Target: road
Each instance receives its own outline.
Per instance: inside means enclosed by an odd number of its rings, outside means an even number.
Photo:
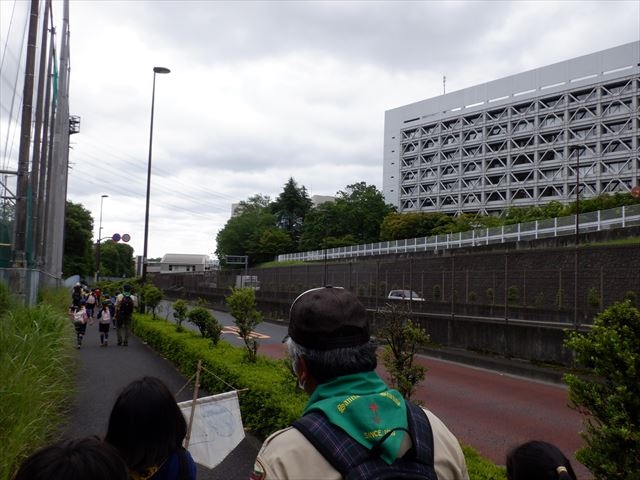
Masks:
[[[575,460],[575,451],[582,446],[583,442],[578,433],[581,429],[581,415],[568,407],[568,391],[566,386],[533,380],[419,355],[418,362],[429,368],[425,379],[417,388],[414,399],[422,401],[424,405],[442,419],[462,443],[472,446],[484,456],[497,464],[504,464],[507,451],[513,446],[532,439],[548,441],[555,444],[570,458],[579,478],[586,480],[591,476],[587,469]],[[259,353],[274,358],[283,358],[285,351],[282,340],[286,333],[286,326],[264,322],[255,329],[260,337]],[[226,327],[222,337],[236,345],[242,345],[242,341],[232,333],[233,318],[225,312],[213,311],[217,320]],[[379,372],[384,379],[387,373],[380,367]]]

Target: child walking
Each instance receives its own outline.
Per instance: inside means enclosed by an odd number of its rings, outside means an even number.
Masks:
[[[97,317],[99,321],[100,343],[102,347],[108,347],[108,338],[111,321],[110,301],[104,301],[101,306],[101,310],[98,312]]]
[[[76,333],[77,348],[80,349],[81,347],[83,338],[86,332],[87,321],[88,319],[85,306],[85,302],[81,300],[80,305],[76,306],[72,305],[69,310],[69,315],[74,325]]]

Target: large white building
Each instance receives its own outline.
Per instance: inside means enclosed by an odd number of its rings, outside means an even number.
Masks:
[[[403,212],[419,211],[458,214],[465,212],[496,213],[508,207],[536,205],[555,200],[565,203],[575,201],[577,183],[580,198],[588,198],[604,193],[627,192],[640,183],[640,41],[576,58],[397,108],[385,112],[383,186],[384,198]]]

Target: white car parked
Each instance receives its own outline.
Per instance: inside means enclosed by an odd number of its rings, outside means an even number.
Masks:
[[[426,300],[415,292],[411,290],[391,290],[388,295],[388,299],[397,300],[425,301]]]

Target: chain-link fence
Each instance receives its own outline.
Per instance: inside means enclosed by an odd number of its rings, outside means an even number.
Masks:
[[[411,290],[424,301],[410,301],[412,310],[493,317],[507,317],[568,323],[589,324],[597,313],[617,301],[630,299],[637,304],[640,293],[640,245],[614,247],[590,247],[474,253],[449,251],[439,255],[412,255],[375,257],[349,262],[331,263],[317,262],[301,265],[243,270],[233,270],[174,275],[164,274],[154,276],[154,283],[164,289],[189,296],[221,300],[237,283],[238,277],[247,273],[259,279],[258,300],[276,299],[284,304],[290,303],[300,292],[322,285],[342,286],[356,293],[368,308],[376,309],[391,301],[388,297],[389,291],[396,289]]]

